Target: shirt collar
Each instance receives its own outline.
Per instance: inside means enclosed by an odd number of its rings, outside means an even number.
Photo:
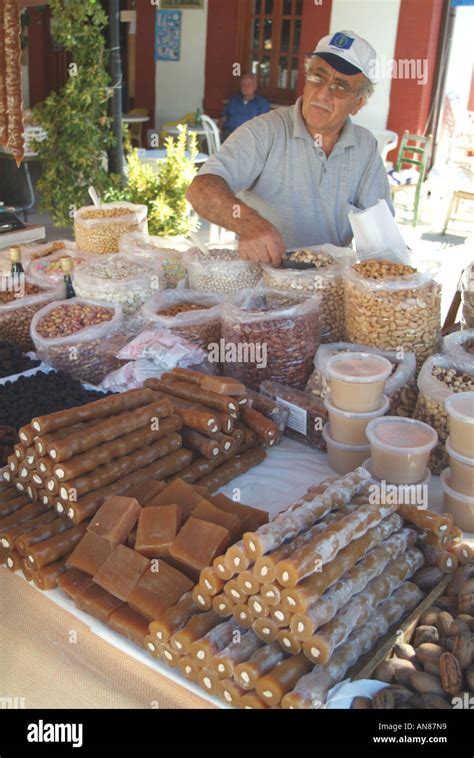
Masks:
[[[293,138],[301,138],[313,142],[313,139],[306,128],[302,113],[302,105],[303,97],[299,97],[293,108]],[[345,121],[338,140],[333,149],[332,154],[342,152],[348,147],[355,146],[355,139],[354,126],[350,116]]]

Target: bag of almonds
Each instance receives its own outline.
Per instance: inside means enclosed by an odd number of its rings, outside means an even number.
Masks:
[[[426,422],[438,432],[438,444],[432,451],[428,465],[432,473],[438,475],[449,465],[448,455],[445,450],[445,443],[449,433],[449,417],[445,407],[445,401],[451,394],[474,390],[474,375],[465,370],[465,365],[453,361],[446,355],[437,354],[429,358],[423,365],[418,378],[418,388],[419,392],[413,418]]]
[[[319,319],[320,297],[296,294],[289,291],[259,287],[244,290],[225,300],[222,306],[222,334],[225,351],[223,356],[224,372],[257,391],[263,381],[272,380],[296,389],[302,389],[310,376],[315,352],[319,344]]]
[[[456,332],[444,337],[441,350],[448,358],[462,366],[466,373],[474,374],[474,328]]]
[[[120,367],[123,363],[114,357],[120,346],[114,345],[113,349],[108,351],[105,346],[122,327],[124,319],[122,307],[118,305],[110,305],[103,302],[82,299],[77,297],[60,302],[54,302],[41,309],[35,316],[31,324],[31,334],[38,356],[55,369],[65,371],[78,380],[97,386],[108,373]]]
[[[390,399],[390,406],[387,414],[407,417],[411,417],[415,406],[418,392],[415,375],[416,369],[416,357],[414,353],[399,353],[380,350],[370,346],[344,342],[338,342],[319,346],[315,356],[314,363],[315,368],[306,386],[306,391],[323,400],[329,390],[327,366],[329,360],[333,355],[343,352],[364,352],[379,355],[388,359],[393,365],[392,375],[388,379],[385,386],[385,393]]]
[[[462,324],[464,329],[474,329],[474,261],[465,270],[461,278],[462,308]]]
[[[343,339],[345,333],[344,294],[342,274],[343,267],[349,262],[355,261],[355,252],[350,248],[343,248],[328,244],[287,252],[284,261],[286,265],[282,268],[275,268],[269,265],[262,265],[264,286],[280,289],[287,289],[304,293],[321,295],[320,329],[321,333],[321,342],[330,343]],[[301,264],[311,265],[311,268],[298,269]]]
[[[91,206],[82,207],[74,212],[74,230],[75,238],[78,249],[101,255],[119,252],[119,241],[121,236],[129,232],[147,232],[147,216],[148,210],[147,206],[123,201],[119,202],[103,204],[99,207]]]
[[[0,339],[13,344],[23,352],[35,349],[30,334],[30,327],[33,316],[49,302],[60,300],[66,296],[64,282],[48,287],[42,287],[31,281],[28,276],[22,275],[18,276],[1,276],[0,281]]]
[[[418,370],[428,357],[438,351],[441,329],[441,285],[434,281],[432,274],[420,272],[415,268],[392,259],[389,252],[386,257],[365,260],[345,268],[344,277],[346,328],[346,337],[348,341],[377,347],[383,350],[399,352],[415,352]]]
[[[141,317],[155,328],[166,329],[207,350],[209,343],[219,343],[221,336],[221,310],[222,296],[190,290],[182,290],[176,289],[159,293],[146,302],[141,309]]]
[[[186,279],[187,274],[183,259],[184,254],[193,246],[184,236],[168,237],[162,237],[145,235],[139,232],[124,234],[119,241],[119,252],[133,258],[139,257],[152,262],[158,261],[163,265],[165,284],[164,289],[176,288],[180,282]]]

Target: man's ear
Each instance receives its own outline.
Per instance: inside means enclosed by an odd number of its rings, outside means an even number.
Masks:
[[[366,103],[367,101],[367,97],[363,96],[358,99],[358,100],[356,104],[350,114],[350,115],[355,116],[359,111]]]

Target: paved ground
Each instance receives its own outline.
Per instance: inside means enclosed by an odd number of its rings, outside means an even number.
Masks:
[[[462,271],[474,258],[474,209],[469,207],[469,203],[464,203],[461,207],[460,214],[469,219],[467,223],[457,222],[450,224],[447,235],[441,234],[450,196],[439,183],[432,183],[431,195],[425,199],[422,208],[421,222],[415,227],[403,221],[402,213],[397,212],[397,217],[403,237],[413,252],[414,261],[430,261],[439,265],[439,271],[436,278],[443,284],[442,316],[443,320],[454,295]],[[68,238],[73,238],[72,228],[62,229],[52,226],[50,214],[32,213],[29,218],[30,222],[46,225],[47,229],[47,236],[49,240]],[[212,228],[205,222],[199,232],[200,238],[206,242],[219,240],[219,231],[216,227]],[[221,241],[232,239],[233,235],[222,230]]]

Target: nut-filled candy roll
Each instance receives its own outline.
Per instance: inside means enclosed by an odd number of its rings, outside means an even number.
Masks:
[[[278,643],[272,642],[271,644],[265,645],[255,652],[249,660],[240,664],[235,667],[234,674],[235,681],[245,690],[254,690],[256,682],[268,673],[280,662],[287,658],[287,654],[281,649]]]
[[[210,610],[213,604],[213,597],[207,594],[199,583],[194,588],[192,593],[194,602],[199,609],[203,611]]]
[[[246,570],[239,574],[236,578],[237,586],[244,594],[248,596],[256,594],[260,592],[262,585],[250,570]]]
[[[223,618],[227,618],[232,615],[233,615],[233,611],[237,606],[234,605],[230,597],[223,594],[212,597],[212,608],[215,612],[217,614]],[[245,624],[241,624],[241,626],[245,626]]]
[[[205,567],[201,572],[200,578],[200,582],[203,588],[209,595],[214,596],[221,592],[225,582],[218,576],[215,570],[211,567]]]
[[[400,529],[403,523],[402,518],[397,514],[393,514],[363,536],[351,543],[339,553],[333,561],[324,565],[323,570],[304,579],[295,587],[282,590],[282,604],[283,608],[293,613],[305,613],[310,606],[323,594],[326,589],[339,579],[362,558],[370,548],[380,543],[394,532]]]
[[[240,639],[233,641],[225,648],[215,655],[208,664],[211,669],[216,672],[220,679],[233,677],[235,666],[244,661],[246,661],[262,646],[262,642],[251,629],[241,635]]]
[[[65,561],[64,557],[59,560],[37,569],[33,569],[33,582],[40,590],[45,591],[55,588],[57,585],[59,576],[66,570]]]
[[[267,705],[278,705],[285,694],[293,689],[301,677],[308,673],[313,669],[314,664],[307,659],[303,653],[291,656],[280,662],[268,673],[260,678],[257,682],[255,688],[258,695]]]
[[[219,601],[225,602],[226,600],[229,601],[230,611],[233,617],[240,626],[247,629],[251,628],[254,620],[254,617],[250,609],[247,604],[238,603],[232,606],[230,599],[225,596],[219,596]],[[217,606],[213,603],[213,607]],[[218,603],[217,607],[219,607]]]
[[[49,510],[39,514],[39,515],[9,529],[0,529],[0,544],[6,548],[11,548],[16,547],[15,543],[15,539],[22,534],[25,534],[32,531],[36,528],[45,524],[49,524],[56,519],[56,515],[53,511]]]
[[[245,691],[231,679],[218,680],[217,687],[217,692],[220,697],[227,705],[231,705],[235,707],[239,706],[241,697],[245,694]]]
[[[221,623],[210,630],[203,637],[191,644],[191,657],[203,666],[208,665],[212,657],[230,644],[233,640],[235,635],[240,636],[241,633],[234,619],[229,620]]]
[[[76,527],[73,527],[46,540],[29,546],[27,552],[27,559],[35,569],[39,569],[64,557],[69,555],[82,538],[88,524],[84,523]]]
[[[184,628],[174,633],[170,639],[170,646],[181,655],[189,655],[191,651],[191,647],[193,643],[204,636],[214,627],[222,623],[221,618],[212,610],[202,613],[198,613],[189,619]]]
[[[192,594],[189,592],[184,594],[176,604],[170,607],[163,612],[158,619],[151,621],[149,628],[150,634],[156,637],[159,642],[164,643],[168,642],[171,636],[176,632],[183,628],[190,619],[198,612],[194,605]]]
[[[15,546],[22,556],[26,557],[29,547],[47,540],[56,535],[69,530],[71,526],[67,519],[58,516],[53,512],[55,517],[52,521],[37,527],[31,531],[23,532],[15,538]]]
[[[278,624],[270,617],[266,617],[262,618],[258,618],[252,621],[251,628],[260,639],[265,642],[268,643],[274,642],[278,638],[279,628]]]
[[[178,664],[178,668],[185,678],[197,684],[200,671],[199,666],[195,663],[190,656],[185,656],[180,658]]]
[[[125,410],[131,410],[152,402],[155,398],[154,393],[146,389],[133,390],[104,398],[82,406],[60,411],[44,416],[33,418],[31,424],[34,434],[43,435],[73,424],[94,419],[102,418],[113,415]]]
[[[243,539],[248,554],[255,560],[259,557],[281,546],[286,540],[294,538],[301,532],[311,527],[317,521],[325,516],[332,510],[349,504],[354,496],[360,493],[369,479],[369,475],[364,468],[359,468],[328,486],[322,494],[316,494],[311,501],[300,500],[295,508],[288,510],[279,515],[271,522],[259,528],[258,532],[251,532],[244,534]]]

